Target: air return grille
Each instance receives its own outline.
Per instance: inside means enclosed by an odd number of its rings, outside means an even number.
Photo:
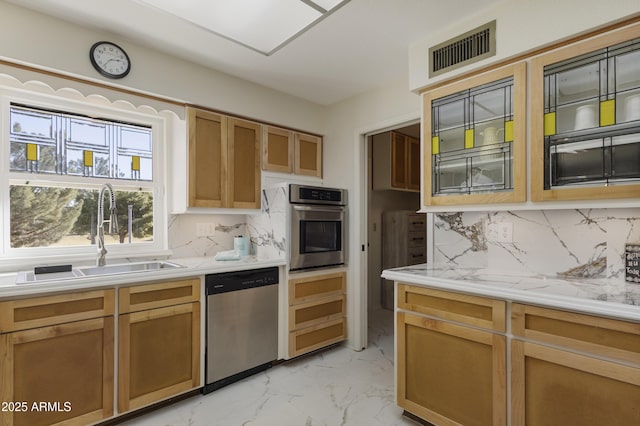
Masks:
[[[488,57],[495,55],[496,47],[495,35],[496,21],[494,20],[482,26],[435,46],[429,48],[429,56],[430,62],[429,77],[433,77],[464,65],[467,65]]]

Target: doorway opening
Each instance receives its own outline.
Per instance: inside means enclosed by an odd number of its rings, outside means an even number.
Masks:
[[[382,270],[407,265],[426,262],[426,215],[415,213],[420,207],[420,124],[419,119],[396,126],[367,134],[365,138],[367,157],[367,240],[368,244],[367,257],[367,309],[369,318],[374,318],[379,310],[393,310],[393,283],[380,277]]]

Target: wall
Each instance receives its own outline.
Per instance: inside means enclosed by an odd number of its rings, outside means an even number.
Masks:
[[[480,12],[466,20],[453,21],[449,27],[439,32],[435,32],[427,38],[412,43],[409,49],[410,73],[410,90],[417,90],[423,87],[484,66],[577,35],[640,13],[640,8],[637,0],[618,0],[614,1],[588,0],[507,0]],[[428,48],[496,19],[497,52],[495,56],[470,65],[465,66],[432,79],[428,77],[429,61]]]

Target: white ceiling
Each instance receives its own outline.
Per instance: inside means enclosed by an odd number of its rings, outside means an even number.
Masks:
[[[162,12],[143,3],[133,0],[7,0],[9,2],[88,27],[110,32],[134,43],[152,48],[322,105],[327,105],[408,77],[408,47],[411,42],[427,37],[431,33],[477,13],[490,5],[505,0],[352,0],[322,21],[270,56],[253,51],[186,21]]]

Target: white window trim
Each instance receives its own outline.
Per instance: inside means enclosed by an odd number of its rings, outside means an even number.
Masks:
[[[97,255],[97,249],[95,245],[76,247],[10,248],[10,218],[9,185],[14,184],[23,184],[28,181],[35,185],[58,185],[63,181],[70,181],[88,189],[100,189],[105,182],[111,183],[116,191],[144,187],[153,188],[154,218],[154,233],[153,242],[131,244],[111,244],[107,246],[107,261],[113,264],[116,259],[150,258],[165,257],[171,254],[168,248],[167,223],[168,213],[166,191],[166,178],[167,174],[166,151],[168,144],[168,119],[151,108],[137,108],[127,102],[118,102],[112,103],[100,96],[85,97],[74,90],[60,91],[53,94],[4,86],[0,86],[0,131],[1,135],[0,144],[4,153],[1,157],[4,163],[0,169],[0,197],[3,201],[0,211],[0,222],[3,230],[0,239],[0,270],[11,271],[37,265],[75,262],[88,263],[95,262]],[[53,175],[41,175],[9,171],[8,162],[10,151],[10,103],[18,103],[27,105],[140,124],[152,127],[153,151],[153,182],[110,179],[88,178],[74,176],[69,179],[65,176]]]

